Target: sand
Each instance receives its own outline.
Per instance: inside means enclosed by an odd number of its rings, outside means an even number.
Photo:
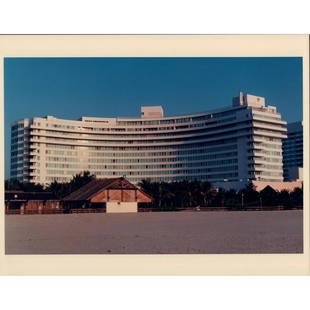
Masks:
[[[44,215],[5,215],[5,248],[6,254],[204,254],[281,253],[303,253],[303,211],[269,211],[195,212],[173,212],[113,214],[66,214]]]

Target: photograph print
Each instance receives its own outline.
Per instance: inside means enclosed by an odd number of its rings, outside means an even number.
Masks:
[[[38,254],[263,254],[303,253],[303,57],[40,57],[4,57],[5,180],[5,255]]]

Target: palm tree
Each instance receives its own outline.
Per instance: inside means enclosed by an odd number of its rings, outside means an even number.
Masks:
[[[210,196],[212,196],[212,188],[211,183],[207,182],[201,182],[200,185],[200,194],[202,198],[202,204],[203,206],[207,206],[209,201],[210,201]]]
[[[293,205],[296,206],[303,206],[303,189],[299,188],[295,188],[290,194],[290,196],[292,200]]]
[[[71,188],[70,183],[59,183],[56,181],[52,181],[54,182],[50,183],[46,189],[48,191],[52,192],[56,197],[60,199],[70,194],[71,192]]]
[[[15,179],[7,179],[9,180],[5,180],[5,190],[22,190],[22,183],[19,181]]]
[[[5,190],[19,190],[27,192],[40,192],[44,191],[44,187],[40,184],[36,184],[29,182],[21,182],[15,179],[10,179],[5,181]]]
[[[287,207],[291,207],[292,205],[291,196],[288,190],[283,190],[279,193],[278,194],[279,204],[284,206]]]
[[[276,206],[278,203],[278,192],[274,190],[271,186],[267,185],[260,193],[261,197],[264,202],[265,205],[270,206]]]
[[[70,188],[71,192],[75,191],[76,190],[84,185],[88,183],[95,178],[95,176],[90,174],[90,172],[88,171],[83,171],[83,172],[74,176],[73,177],[70,182]]]

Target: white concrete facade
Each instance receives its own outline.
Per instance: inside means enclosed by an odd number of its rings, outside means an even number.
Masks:
[[[161,107],[148,107],[152,110],[145,109],[142,118],[107,118],[83,117],[79,120],[69,120],[59,119],[52,116],[40,117],[19,121],[12,124],[11,169],[11,177],[25,181],[47,184],[55,180],[61,182],[69,181],[74,174],[87,170],[99,177],[116,177],[125,176],[131,182],[136,183],[144,179],[159,181],[202,180],[213,182],[257,180],[272,182],[283,182],[282,151],[282,139],[286,138],[286,122],[282,120],[275,107],[266,105],[264,98],[240,93],[238,97],[234,98],[232,106],[214,111],[182,116],[163,116]],[[152,115],[146,116],[149,111]]]
[[[141,109],[141,118],[161,118],[164,116],[164,112],[162,107],[160,106],[142,106]]]
[[[134,213],[138,212],[138,203],[136,202],[107,202],[106,205],[106,212],[109,213]]]

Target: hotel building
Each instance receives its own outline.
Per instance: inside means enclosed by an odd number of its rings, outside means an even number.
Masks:
[[[267,105],[263,97],[240,93],[238,97],[234,98],[231,106],[214,111],[180,116],[165,116],[162,107],[142,107],[140,118],[111,118],[83,117],[78,120],[64,120],[51,116],[20,120],[12,124],[11,141],[11,178],[30,182],[46,184],[56,181],[61,182],[69,181],[76,174],[87,169],[98,178],[126,176],[129,181],[136,183],[144,179],[156,181],[205,180],[212,182],[236,182],[254,180],[270,182],[283,182],[282,149],[282,139],[286,138],[286,122],[282,120],[275,107]]]
[[[302,180],[303,160],[303,126],[302,122],[296,122],[287,124],[287,139],[283,140],[283,160],[284,180],[289,181]]]

